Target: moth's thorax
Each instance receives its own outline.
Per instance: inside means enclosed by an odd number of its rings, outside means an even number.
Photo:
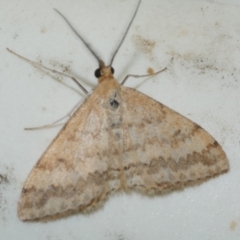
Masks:
[[[108,97],[108,95],[112,95],[112,92],[115,91],[119,91],[120,89],[120,85],[116,79],[114,77],[111,71],[111,67],[103,67],[102,70],[102,75],[98,80],[99,84],[96,90],[97,90],[98,95],[102,95],[102,97]]]
[[[111,67],[107,66],[105,66],[101,68],[101,77],[99,78],[98,79],[99,84],[104,81],[106,81],[112,78],[114,78],[112,73],[111,71]]]

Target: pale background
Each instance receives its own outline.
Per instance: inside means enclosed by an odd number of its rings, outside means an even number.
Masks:
[[[145,74],[149,66],[156,71],[166,66],[170,69],[157,76],[146,79],[130,79],[125,85],[134,88],[163,103],[199,124],[212,134],[222,146],[228,156],[231,168],[229,172],[198,186],[175,192],[168,195],[149,198],[137,194],[112,196],[105,204],[103,208],[89,215],[78,214],[69,218],[47,223],[24,223],[17,218],[17,204],[22,187],[30,171],[42,153],[60,130],[61,126],[37,131],[24,131],[24,127],[40,126],[51,122],[65,115],[84,95],[69,79],[63,79],[64,84],[59,83],[56,79],[40,71],[6,51],[6,46],[29,59],[43,62],[46,66],[68,72],[77,77],[88,90],[97,85],[93,73],[97,66],[96,61],[60,17],[52,8],[58,8],[89,41],[107,63],[114,48],[120,39],[134,11],[138,0],[91,0],[43,0],[39,1],[23,0],[14,0],[8,1],[0,0],[0,122],[0,239],[9,240],[22,239],[26,240],[101,239],[111,240],[166,239],[240,239],[240,79],[240,1],[195,1],[143,0],[131,29],[114,63],[117,79],[122,80],[127,73]]]

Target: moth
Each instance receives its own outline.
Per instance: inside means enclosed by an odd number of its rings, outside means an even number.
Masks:
[[[40,158],[28,177],[23,187],[18,206],[18,215],[21,220],[33,220],[62,217],[80,211],[90,211],[99,207],[110,194],[120,190],[127,192],[132,190],[151,195],[158,194],[188,185],[194,184],[229,170],[229,165],[226,155],[216,140],[200,126],[164,105],[145,95],[133,89],[123,86],[129,76],[140,77],[136,75],[129,75],[120,83],[113,77],[114,71],[112,66],[114,58],[126,36],[129,29],[135,17],[140,4],[140,0],[134,14],[119,45],[112,56],[110,64],[106,65],[90,47],[88,43],[75,31],[69,22],[61,13],[56,10],[79,37],[98,61],[100,67],[94,72],[98,80],[98,85],[94,90],[76,110]],[[86,91],[82,84],[78,83],[85,93]],[[11,52],[22,58],[21,56],[7,49]]]

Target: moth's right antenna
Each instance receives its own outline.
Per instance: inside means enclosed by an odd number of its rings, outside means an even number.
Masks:
[[[116,55],[122,44],[125,39],[126,36],[133,21],[135,17],[138,10],[139,6],[141,2],[141,0],[139,0],[139,2],[132,18],[125,32],[123,37],[114,53],[113,53],[110,63],[109,67],[110,66],[112,66],[112,64]]]
[[[97,54],[91,49],[90,44],[85,41],[79,33],[75,30],[71,24],[63,14],[56,9],[54,9],[66,22],[69,26],[74,32],[81,40],[84,44],[98,61],[99,65],[100,66],[103,62]]]

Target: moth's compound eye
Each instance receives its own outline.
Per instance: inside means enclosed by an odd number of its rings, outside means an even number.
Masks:
[[[114,69],[115,68],[111,67],[111,73],[114,74]]]
[[[100,78],[102,76],[101,69],[99,67],[96,71],[95,69],[95,76],[96,78]]]

